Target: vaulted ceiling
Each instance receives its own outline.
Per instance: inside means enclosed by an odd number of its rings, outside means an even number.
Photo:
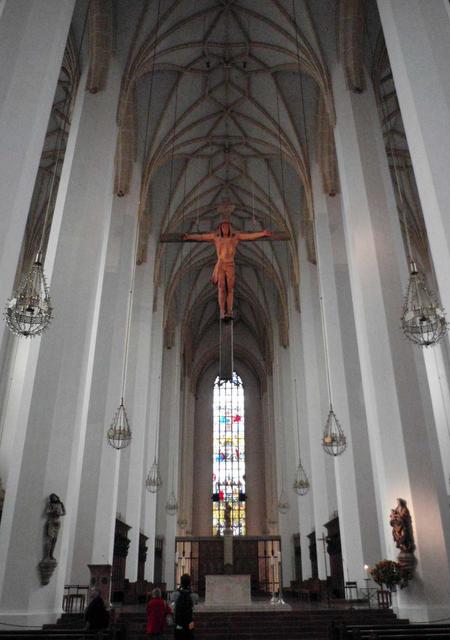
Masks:
[[[267,228],[285,233],[288,241],[240,243],[237,259],[236,299],[242,343],[248,335],[269,368],[276,326],[281,344],[288,345],[288,303],[298,308],[299,261],[297,236],[308,227],[313,215],[309,169],[319,110],[326,127],[335,124],[329,76],[308,2],[272,0],[201,0],[195,3],[185,0],[163,1],[138,4],[123,79],[118,113],[119,133],[117,152],[116,193],[127,194],[133,170],[142,172],[140,260],[145,261],[148,233],[170,234],[214,230],[218,223],[217,205],[229,198],[236,208],[231,220],[234,228],[251,231]],[[209,280],[216,257],[212,245],[159,244],[155,262],[156,305],[164,294],[164,318],[167,346],[172,344],[175,326],[181,322],[185,339],[195,355],[218,320],[216,293]]]

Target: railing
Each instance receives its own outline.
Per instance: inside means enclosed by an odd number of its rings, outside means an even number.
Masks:
[[[83,613],[88,602],[89,585],[65,585],[62,608],[65,613]]]

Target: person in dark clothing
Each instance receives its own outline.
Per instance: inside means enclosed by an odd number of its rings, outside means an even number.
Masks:
[[[172,600],[174,607],[174,613],[175,629],[174,634],[175,640],[193,640],[194,636],[194,631],[193,610],[194,606],[198,601],[198,595],[193,593],[191,589],[191,577],[187,574],[181,575],[181,584],[177,591],[173,593]]]
[[[109,613],[101,596],[101,592],[97,590],[94,597],[89,604],[85,612],[85,620],[87,629],[91,631],[106,629],[109,625]]]

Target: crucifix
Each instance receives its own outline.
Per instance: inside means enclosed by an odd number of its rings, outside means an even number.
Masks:
[[[266,230],[255,232],[238,232],[233,229],[230,222],[230,217],[235,209],[235,205],[231,203],[229,199],[225,199],[217,208],[217,212],[222,219],[218,226],[216,232],[197,234],[162,234],[160,240],[162,242],[209,242],[215,246],[217,260],[212,275],[211,280],[217,287],[221,321],[220,326],[220,341],[219,374],[220,380],[231,380],[233,369],[233,311],[235,276],[235,257],[238,244],[243,241],[250,241],[270,239],[275,240],[287,240],[290,236],[285,233],[276,233]],[[222,321],[225,323],[222,327]]]
[[[160,237],[161,242],[176,242],[180,241],[209,242],[215,245],[217,259],[211,279],[212,283],[217,285],[220,314],[221,320],[231,320],[233,316],[233,311],[235,276],[235,257],[237,246],[241,241],[254,241],[269,238],[273,240],[288,240],[288,234],[276,233],[266,230],[255,232],[240,232],[233,229],[229,220],[236,207],[227,199],[217,206],[217,212],[222,218],[215,233],[185,234],[181,237],[177,234],[165,234]]]

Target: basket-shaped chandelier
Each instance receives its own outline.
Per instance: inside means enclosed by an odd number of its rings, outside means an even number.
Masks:
[[[7,303],[5,311],[5,317],[8,328],[18,336],[31,337],[42,334],[50,324],[53,312],[47,284],[42,265],[42,255],[39,251],[30,270],[24,276],[19,286]]]
[[[303,496],[307,494],[310,488],[310,483],[306,473],[300,461],[298,466],[295,479],[293,483],[293,489],[296,494],[300,496]]]
[[[107,439],[109,444],[115,449],[120,450],[128,446],[130,443],[132,437],[126,410],[123,403],[123,398],[115,414],[110,427],[107,432]]]
[[[300,435],[298,412],[298,400],[297,379],[294,380],[295,388],[296,419],[298,448],[299,462],[297,469],[295,478],[293,484],[293,489],[296,494],[300,496],[303,496],[307,494],[310,488],[310,483],[308,477],[304,468],[302,464],[301,458]]]
[[[331,403],[330,405],[330,409],[327,420],[325,424],[323,437],[322,440],[322,447],[326,453],[334,457],[341,455],[345,450],[347,446],[346,436],[334,412]]]
[[[152,466],[148,474],[145,482],[145,486],[147,490],[151,493],[157,493],[162,484],[162,480],[159,471],[158,465],[155,458]]]
[[[284,489],[285,488],[282,488],[278,501],[277,508],[280,513],[284,514],[288,512],[290,508],[290,506],[288,498]]]
[[[178,509],[178,502],[174,493],[173,488],[172,490],[165,505],[165,509],[168,515],[173,516],[177,513]]]
[[[447,323],[443,309],[436,303],[433,296],[429,291],[426,285],[425,278],[419,273],[415,260],[410,260],[410,276],[401,320],[403,332],[408,339],[422,347],[427,347],[438,343],[447,332]]]

